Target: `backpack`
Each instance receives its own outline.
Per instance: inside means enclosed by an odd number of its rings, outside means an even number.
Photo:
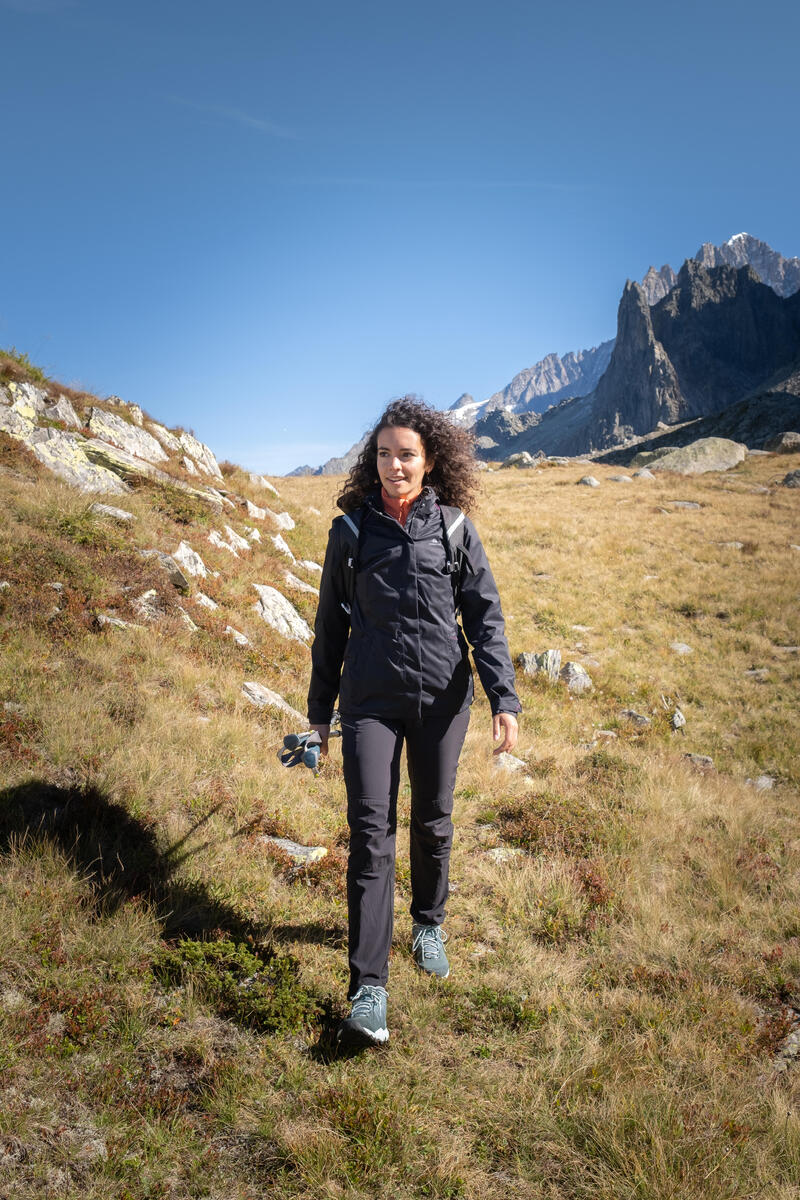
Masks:
[[[450,575],[457,616],[460,609],[461,581],[465,566],[469,566],[467,555],[463,545],[464,523],[464,513],[457,507],[439,505],[442,527],[442,535],[446,559],[446,573]],[[340,518],[342,531],[348,544],[345,579],[346,585],[346,601],[340,605],[350,615],[355,592],[363,511],[363,506],[350,514],[343,514]]]

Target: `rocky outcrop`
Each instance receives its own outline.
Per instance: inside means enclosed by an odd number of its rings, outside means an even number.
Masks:
[[[166,462],[169,456],[160,443],[153,435],[113,413],[95,407],[91,410],[88,426],[90,431],[95,437],[119,447],[132,455],[151,463]]]
[[[651,472],[671,472],[683,475],[692,475],[705,473],[711,471],[726,471],[736,466],[746,458],[747,450],[745,445],[727,439],[717,438],[704,438],[691,443],[684,447],[656,452],[655,456],[648,456],[647,465]],[[634,459],[632,465],[644,465]]]
[[[221,480],[223,476],[213,453],[208,446],[201,442],[193,435],[184,431],[180,433],[178,440],[181,446],[203,472]]]
[[[310,641],[312,637],[312,630],[290,602],[274,587],[266,585],[253,584],[260,598],[254,607],[259,616],[285,637],[304,642]]]
[[[117,473],[107,468],[105,464],[92,461],[85,450],[89,443],[79,435],[66,432],[50,427],[33,432],[27,437],[22,437],[40,462],[59,478],[84,492],[117,495],[126,494],[130,489]]]
[[[677,282],[677,277],[672,267],[667,264],[657,271],[652,265],[648,270],[641,282],[641,286],[649,305],[653,306],[667,294]]]
[[[800,258],[785,258],[763,241],[744,232],[735,235],[721,246],[704,243],[694,257],[696,261],[707,267],[727,265],[737,268],[748,266],[752,267],[762,282],[774,290],[779,296],[787,297],[800,290]]]

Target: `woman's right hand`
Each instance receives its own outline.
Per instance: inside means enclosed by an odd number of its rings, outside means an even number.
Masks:
[[[308,727],[319,734],[321,746],[320,753],[325,757],[328,753],[328,741],[330,733],[330,724],[312,724]]]

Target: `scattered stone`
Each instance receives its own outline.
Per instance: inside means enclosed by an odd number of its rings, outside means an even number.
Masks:
[[[690,510],[698,510],[702,507],[698,502],[679,500],[670,500],[665,502],[675,508]]]
[[[321,511],[316,508],[312,506],[308,506],[307,511],[313,515],[317,516],[321,516]]]
[[[99,515],[109,517],[123,523],[133,522],[136,518],[134,514],[126,510],[98,502],[90,505],[90,511],[97,513]]]
[[[232,636],[235,643],[241,647],[247,647],[251,645],[250,641],[245,635],[229,625],[224,630],[225,635]]]
[[[82,423],[74,408],[66,396],[60,395],[57,401],[44,409],[43,415],[49,420],[60,421],[73,428],[79,429],[82,427]]]
[[[676,707],[673,712],[670,723],[673,730],[676,731],[686,726],[686,718],[680,709]]]
[[[168,461],[168,455],[155,437],[116,414],[95,407],[90,410],[88,426],[92,434],[104,441],[108,442],[139,458],[151,463]]]
[[[618,740],[618,735],[614,730],[598,729],[595,732],[595,738],[606,741]]]
[[[256,505],[248,499],[246,502],[246,510],[251,519],[264,520],[267,515],[267,510]]]
[[[299,560],[297,565],[311,572],[322,574],[322,566],[312,560]]]
[[[248,538],[251,542],[261,543],[261,534],[259,530],[246,526],[245,527],[245,531]]]
[[[589,674],[581,664],[574,662],[567,662],[561,670],[559,678],[567,684],[569,692],[573,694],[580,694],[592,690],[593,684]]]
[[[744,675],[756,682],[765,683],[769,681],[769,672],[768,668],[752,668],[745,671]]]
[[[319,596],[319,590],[311,585],[301,580],[287,569],[284,573],[287,584],[295,590],[304,592]]]
[[[723,438],[710,437],[700,439],[688,445],[660,453],[647,464],[653,472],[667,471],[683,475],[694,475],[714,471],[725,471],[731,469],[746,459],[747,448],[744,444]]]
[[[688,753],[683,756],[692,766],[701,771],[706,772],[710,772],[715,770],[713,759],[709,756],[692,753]]]
[[[746,778],[746,785],[753,787],[756,791],[771,790],[774,786],[775,782],[775,778],[769,775],[763,774],[754,779]]]
[[[9,581],[5,580],[0,581],[0,592],[10,589],[11,585]]]
[[[199,475],[199,471],[193,460],[187,455],[183,455],[181,461],[184,468],[190,475],[197,476]]]
[[[571,464],[571,460],[567,457],[555,455],[557,456],[547,456],[546,461],[551,464],[559,466],[567,466]]]
[[[194,598],[196,602],[203,607],[212,611],[216,610],[220,607],[215,601],[205,594],[199,591]]]
[[[174,557],[156,549],[140,550],[139,555],[144,558],[154,558],[158,566],[165,570],[172,585],[180,592],[186,594],[190,589],[189,581],[176,560],[181,547],[185,547],[189,554],[194,555],[194,553],[186,543],[181,543]],[[183,565],[190,574],[202,574],[198,571],[192,572],[184,561]],[[201,566],[205,570],[201,560],[195,555]]]
[[[512,468],[523,469],[535,468],[537,465],[537,461],[529,452],[523,451],[511,455],[504,460],[500,465],[500,469],[508,469]]]
[[[150,622],[160,621],[166,612],[166,605],[159,595],[156,589],[149,589],[133,600],[133,606],[141,619]]]
[[[790,544],[789,548],[794,550],[796,551],[800,551],[800,545],[794,544]]]
[[[579,485],[587,486],[592,488],[596,488],[600,486],[599,481],[594,477],[590,475],[585,475],[578,482]]]
[[[307,847],[282,837],[263,835],[259,840],[262,844],[275,846],[286,852],[298,866],[305,866],[321,860],[329,853],[325,846],[317,846]]]
[[[623,474],[616,474],[608,477],[610,481],[614,482],[625,483],[632,483],[633,481],[631,477],[627,475]]]
[[[782,481],[782,485],[791,488],[800,488],[800,469],[787,473],[787,474]]]
[[[111,627],[125,629],[141,629],[141,626],[125,621],[120,618],[104,613],[98,613],[97,618],[98,624],[102,627]]]
[[[526,675],[534,677],[540,674],[546,675],[549,680],[555,683],[558,679],[561,666],[561,650],[548,650],[541,653],[522,652],[516,660],[517,665],[521,666]]]
[[[634,472],[633,477],[635,479],[648,479],[652,480],[656,477],[650,469],[646,467],[642,467],[642,468]]]
[[[800,1058],[800,1023],[796,1009],[784,1009],[784,1012],[794,1018],[794,1027],[787,1035],[778,1053],[773,1060],[773,1066],[776,1073],[783,1073]]]
[[[305,716],[291,706],[277,693],[255,681],[248,681],[243,684],[242,693],[249,701],[258,707],[274,707],[292,719],[300,729],[305,729],[307,724]]]
[[[295,528],[295,523],[288,512],[277,513],[267,508],[262,511],[276,524],[279,529],[286,531],[290,531]]]
[[[273,484],[262,475],[250,474],[249,476],[250,482],[257,486],[263,487],[276,496],[279,496],[279,493]]]
[[[63,592],[64,588],[64,584],[58,581],[47,583],[48,587],[57,592]]]
[[[205,578],[209,577],[209,572],[199,554],[195,552],[187,542],[181,541],[173,556],[174,561],[190,575],[196,577]]]
[[[14,715],[24,715],[25,709],[23,705],[14,702],[6,701],[3,704],[3,708],[4,712]]]
[[[773,649],[788,654],[796,654],[800,653],[800,646],[784,645],[775,645]]]
[[[193,459],[202,472],[220,479],[224,479],[215,457],[210,448],[198,440],[191,434],[184,431],[180,433],[178,440],[181,446]]]
[[[593,631],[593,627],[586,626],[581,624],[574,624],[569,627],[574,631],[581,633],[587,633]]]
[[[156,437],[164,448],[171,453],[179,453],[181,449],[181,444],[178,437],[161,424],[152,421],[148,423],[148,428],[152,434]]]
[[[229,544],[235,549],[249,552],[251,548],[250,544],[247,540],[236,533],[229,525],[225,525],[225,531]]]
[[[800,433],[793,431],[787,431],[768,439],[764,442],[763,449],[767,452],[774,452],[779,454],[800,452]]]
[[[674,652],[680,656],[688,655],[694,653],[693,648],[685,643],[678,641],[670,642],[670,647]]]
[[[218,532],[215,530],[208,535],[208,541],[217,548],[226,550],[234,556],[238,558],[237,550],[230,544],[224,540]]]
[[[493,757],[493,764],[495,769],[499,769],[514,773],[521,771],[526,767],[525,761],[507,752],[503,752]]]
[[[735,541],[725,541],[716,543],[723,548],[740,550],[743,549],[744,544],[743,542],[734,540]]]
[[[310,641],[312,637],[312,630],[290,602],[276,589],[268,585],[253,584],[259,596],[258,602],[254,607],[260,617],[284,636],[304,642]]]
[[[285,554],[290,558],[292,562],[296,561],[292,551],[280,533],[275,535],[269,535],[270,539],[277,550]]]
[[[522,857],[526,854],[521,848],[515,847],[502,846],[489,849],[482,852],[484,857],[488,858],[498,864],[504,864],[516,858]]]
[[[646,716],[637,712],[632,709],[625,709],[620,711],[619,715],[637,727],[643,728],[651,725],[651,720]]]
[[[187,612],[182,607],[178,606],[177,610],[180,615],[180,619],[189,631],[190,632],[197,632],[198,627]]]

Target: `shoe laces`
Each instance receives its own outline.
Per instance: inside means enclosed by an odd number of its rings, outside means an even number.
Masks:
[[[448,940],[448,934],[438,926],[419,926],[414,937],[412,947],[412,953],[416,953],[421,948],[423,959],[438,958],[442,944]]]
[[[353,998],[351,1012],[351,1018],[369,1018],[375,1009],[381,1006],[385,994],[384,989],[377,986],[362,985]]]

